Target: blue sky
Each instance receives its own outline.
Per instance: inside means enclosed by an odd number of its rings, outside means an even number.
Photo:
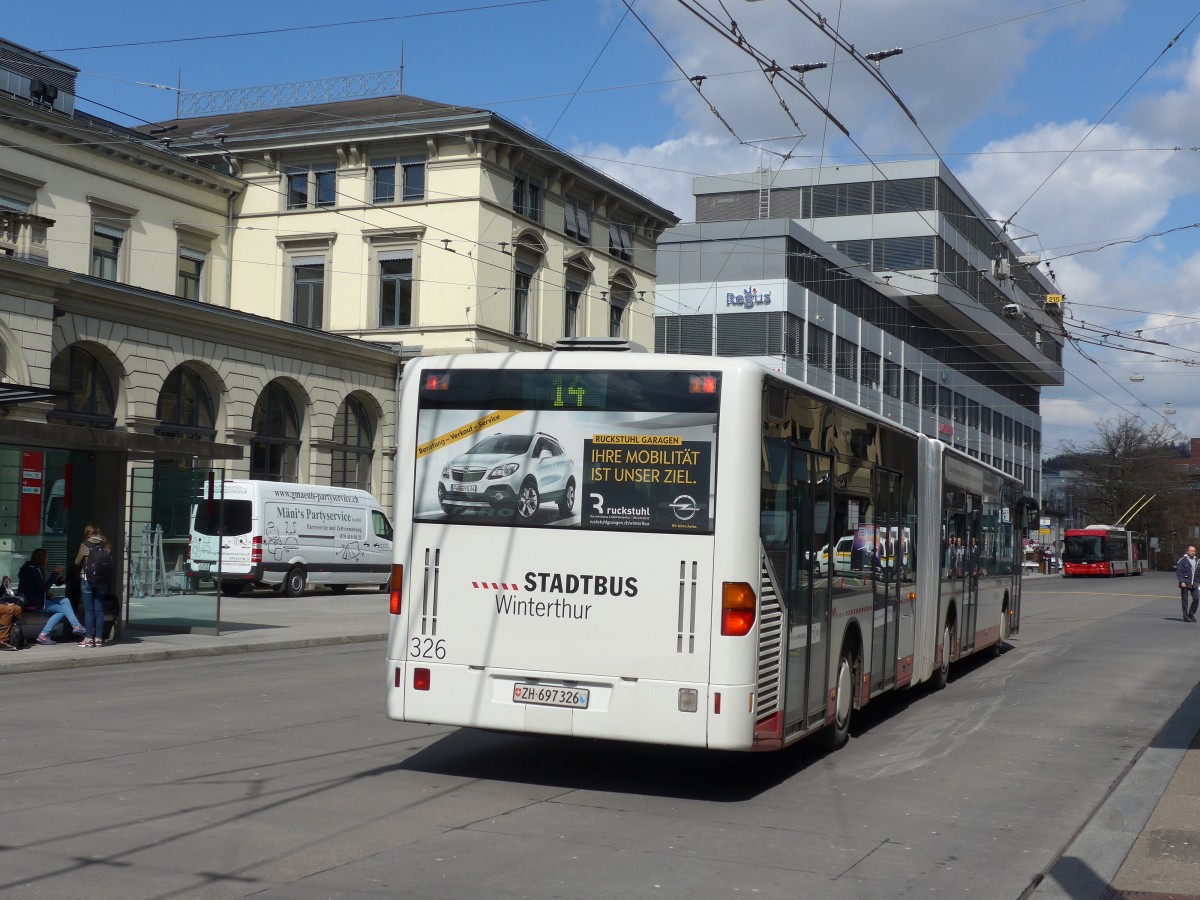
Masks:
[[[940,155],[986,208],[1046,259],[1068,301],[1067,331],[1084,342],[1067,352],[1067,385],[1043,392],[1047,454],[1063,439],[1086,444],[1098,419],[1129,413],[1200,437],[1200,227],[1200,172],[1200,1],[1167,0],[824,0],[818,8],[830,27],[863,52],[901,47],[906,52],[881,63],[881,72],[918,121],[914,127],[884,90],[833,48],[829,35],[803,17],[801,0],[660,0],[583,0],[408,0],[390,5],[342,7],[305,0],[240,7],[198,6],[131,0],[106,7],[66,0],[54,6],[54,22],[32,4],[10,4],[0,35],[80,67],[79,94],[103,106],[80,106],[129,125],[174,117],[176,84],[197,92],[396,69],[404,52],[404,92],[429,99],[490,109],[606,171],[690,221],[692,176],[752,171],[766,160],[774,167]],[[747,45],[786,66],[819,60],[832,65],[805,77],[809,88],[849,130],[856,147],[827,127],[822,115],[794,90],[780,89],[785,108],[753,61],[692,12],[710,13],[725,30],[731,14]],[[705,75],[699,95],[685,77]],[[373,17],[387,20],[358,24],[335,24]]]

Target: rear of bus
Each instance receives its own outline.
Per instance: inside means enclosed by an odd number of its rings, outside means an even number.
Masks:
[[[727,364],[705,359],[706,368],[679,372],[679,360],[639,354],[555,353],[424,359],[406,369],[401,395],[395,555],[389,640],[387,713],[392,719],[524,733],[566,735],[694,746],[749,747],[752,734],[754,592],[758,568],[755,506],[742,569],[714,561],[718,418]],[[728,487],[741,478],[753,503],[759,460],[750,457]],[[737,641],[741,654],[716,653],[713,644],[721,639]]]

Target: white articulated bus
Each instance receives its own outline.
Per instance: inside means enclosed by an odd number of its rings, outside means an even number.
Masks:
[[[845,742],[852,713],[883,692],[929,681],[944,685],[952,661],[985,649],[997,650],[1020,623],[1018,539],[1032,501],[1023,502],[1020,483],[929,438],[902,429],[742,359],[630,353],[556,352],[425,358],[408,365],[401,391],[386,707],[392,719],[534,734],[566,735],[732,750],[772,750],[820,731],[830,747]],[[813,563],[831,547],[849,548],[844,561]]]

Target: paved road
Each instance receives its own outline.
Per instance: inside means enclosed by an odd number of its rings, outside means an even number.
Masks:
[[[871,704],[847,748],[826,758],[804,747],[778,755],[717,755],[660,748],[507,736],[388,722],[382,715],[383,650],[379,642],[296,648],[280,652],[5,675],[5,726],[0,734],[6,800],[0,807],[0,895],[17,897],[412,897],[416,898],[675,897],[860,898],[922,896],[1017,898],[1047,869],[1195,685],[1200,628],[1179,623],[1167,575],[1101,583],[1047,579],[1029,581],[1022,632],[1000,659],[963,665],[946,691],[906,693]]]

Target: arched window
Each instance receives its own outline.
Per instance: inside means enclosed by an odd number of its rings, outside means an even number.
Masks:
[[[628,318],[628,308],[633,298],[633,287],[622,280],[613,280],[609,297],[609,337],[627,337],[630,333]]]
[[[47,417],[70,424],[112,429],[115,425],[115,410],[114,393],[108,375],[96,357],[80,346],[71,346],[52,361],[50,387],[70,394],[56,402],[56,409]]]
[[[252,424],[255,434],[251,441],[250,478],[277,481],[296,481],[300,440],[300,420],[291,397],[279,383],[273,382],[266,387],[256,403]]]
[[[513,312],[512,331],[517,338],[537,337],[538,330],[536,320],[540,289],[540,271],[547,248],[540,238],[533,234],[524,234],[517,238],[513,248],[514,256]]]
[[[214,405],[208,387],[194,370],[182,365],[175,368],[165,380],[157,405],[157,416],[160,422],[156,430],[158,434],[214,440],[215,436],[215,424]]]
[[[345,399],[339,408],[334,425],[333,435],[331,485],[336,486],[370,490],[374,433],[371,420],[362,403],[351,395]]]

